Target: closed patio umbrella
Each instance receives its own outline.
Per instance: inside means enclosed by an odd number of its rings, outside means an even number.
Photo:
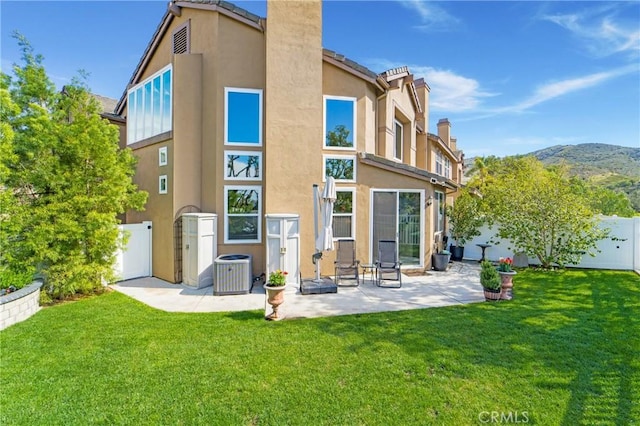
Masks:
[[[321,215],[320,219],[322,224],[320,231],[316,232],[316,236],[315,246],[318,256],[315,256],[316,262],[316,281],[320,281],[320,266],[319,262],[323,251],[330,251],[334,249],[333,242],[333,209],[336,198],[336,189],[334,177],[328,177],[322,194],[316,194],[314,202],[314,207],[321,204]],[[316,213],[315,221],[317,230],[318,217]],[[314,212],[317,212],[318,208],[314,208]]]

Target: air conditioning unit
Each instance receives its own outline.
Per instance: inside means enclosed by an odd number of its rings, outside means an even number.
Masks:
[[[214,270],[213,295],[243,294],[247,294],[250,292],[252,283],[252,256],[245,254],[229,254],[217,257],[214,261]]]

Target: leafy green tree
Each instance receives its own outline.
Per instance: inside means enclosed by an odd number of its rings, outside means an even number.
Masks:
[[[451,234],[453,238],[459,246],[464,246],[466,242],[476,236],[480,236],[480,228],[484,222],[483,214],[481,211],[481,200],[470,192],[469,187],[462,189],[460,195],[457,197],[453,206],[447,206],[446,213],[449,219]]]
[[[579,193],[589,200],[590,207],[596,212],[610,216],[616,215],[622,217],[632,217],[637,214],[628,196],[623,192],[617,191],[598,185],[589,182],[576,176],[571,179],[571,184],[575,189]]]
[[[60,93],[56,91],[42,64],[42,56],[33,54],[33,49],[23,36],[16,35],[22,54],[23,65],[14,65],[15,80],[3,75],[3,101],[8,86],[10,94],[10,108],[2,110],[4,123],[2,137],[3,198],[9,198],[8,205],[16,207],[3,215],[3,232],[11,243],[4,247],[3,268],[18,269],[37,267],[46,279],[45,288],[52,298],[63,298],[78,292],[86,293],[100,289],[104,283],[112,281],[116,247],[123,243],[119,233],[117,216],[129,209],[143,209],[147,194],[139,191],[132,181],[135,168],[135,159],[130,150],[119,150],[118,145],[118,129],[100,116],[99,104],[80,80],[76,79]]]
[[[577,190],[562,167],[546,168],[535,157],[507,157],[493,164],[489,180],[485,177],[484,182],[477,178],[472,178],[469,186],[479,188],[483,196],[483,206],[487,219],[497,227],[497,236],[511,241],[517,250],[537,258],[543,267],[548,268],[578,263],[584,254],[593,254],[597,242],[608,235],[608,231],[599,228],[593,211],[590,206],[590,200]]]

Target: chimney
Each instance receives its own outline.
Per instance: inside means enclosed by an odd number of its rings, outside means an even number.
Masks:
[[[438,134],[439,138],[449,147],[451,143],[451,137],[450,135],[451,131],[451,127],[450,123],[447,118],[444,118],[439,120],[437,124]]]
[[[457,138],[451,137],[450,138],[450,146],[451,150],[455,153],[457,150]]]

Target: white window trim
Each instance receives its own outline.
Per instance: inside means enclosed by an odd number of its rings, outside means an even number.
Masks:
[[[261,89],[242,88],[230,87],[224,87],[224,144],[234,146],[245,146],[258,147],[263,145],[263,90]],[[258,119],[259,121],[258,126],[259,130],[258,137],[258,143],[250,142],[228,142],[228,97],[229,93],[250,93],[259,95],[259,108]]]
[[[261,181],[263,176],[263,170],[262,151],[224,151],[224,180],[237,181]],[[246,155],[259,157],[258,158],[260,176],[256,177],[231,177],[227,175],[227,171],[229,163],[229,155],[238,155],[242,156]]]
[[[338,214],[334,213],[334,216],[351,216],[352,220],[351,221],[351,237],[334,237],[333,240],[336,241],[342,239],[355,239],[356,221],[356,187],[337,187],[335,192],[351,192],[352,196],[352,212],[349,214]]]
[[[444,176],[444,156],[440,150],[436,150],[435,167],[435,173],[441,176]]]
[[[335,182],[355,183],[357,179],[357,160],[356,155],[337,155],[323,154],[322,176],[323,182],[326,182],[326,161],[329,159],[344,159],[353,160],[353,179],[339,179],[335,178]]]
[[[168,163],[168,150],[166,146],[165,146],[158,148],[158,161],[159,161],[158,165],[161,166],[166,166]]]
[[[159,194],[167,194],[168,192],[168,180],[167,175],[160,175],[159,178],[158,184],[159,184],[158,190]],[[163,180],[164,182],[164,190],[163,187]]]
[[[355,151],[357,144],[357,98],[353,97],[336,96],[328,95],[323,95],[323,149],[342,151]],[[352,137],[353,141],[353,147],[336,147],[327,145],[326,134],[327,136],[327,129],[326,125],[327,113],[326,109],[327,104],[327,100],[331,100],[350,101],[353,103],[353,125],[352,123],[353,133]]]
[[[374,228],[373,230],[374,225],[373,221],[374,195],[375,192],[395,192],[398,198],[399,194],[404,192],[420,194],[420,204],[421,208],[420,229],[424,231],[425,227],[427,213],[425,207],[425,190],[415,189],[382,188],[371,188],[369,196],[369,258],[373,262],[376,256],[373,240]],[[420,261],[419,265],[405,265],[401,266],[401,269],[410,269],[420,267],[424,267],[424,261],[426,246],[425,232],[420,232]],[[398,224],[396,221],[396,237],[398,230]],[[397,203],[397,208],[400,206]]]
[[[439,220],[439,199],[438,194],[442,194],[442,204],[446,209],[446,197],[444,192],[440,191],[434,191],[434,217]],[[444,234],[445,228],[444,230],[445,224],[445,217],[446,215],[443,211],[442,221],[438,220],[438,224],[441,224],[443,228],[439,230],[436,227],[434,222],[434,236],[438,234]]]
[[[451,160],[447,157],[445,155],[444,160],[444,176],[447,178],[451,179],[452,165]]]
[[[131,115],[130,111],[132,107],[129,103],[129,97],[133,91],[135,98],[135,93],[138,88],[144,88],[144,85],[148,83],[152,83],[154,78],[161,76],[169,69],[171,72],[171,86],[170,90],[171,96],[171,101],[169,107],[169,117],[170,122],[169,126],[169,130],[173,130],[173,122],[172,107],[174,95],[173,90],[174,74],[173,76],[172,64],[169,64],[158,71],[146,79],[127,90],[126,98],[127,100],[127,145],[135,143],[163,133],[162,131],[151,135],[147,137],[137,138],[135,136],[137,129],[137,121],[145,119],[146,115],[144,113],[142,118],[137,116],[138,112],[136,110],[136,123],[132,123],[129,119]],[[163,90],[161,89],[160,115],[161,119],[164,115],[163,107],[164,103],[162,102]],[[134,134],[134,140],[130,137]],[[144,120],[142,127],[144,130]],[[142,103],[144,107],[144,98]],[[144,90],[142,92],[144,96]]]
[[[402,162],[403,160],[404,135],[404,123],[397,119],[394,119],[394,127],[393,154],[393,158],[398,161]],[[397,150],[397,135],[396,133],[397,129],[396,125],[399,125],[401,129],[401,135],[400,133],[401,139],[399,156]]]
[[[248,244],[261,243],[262,241],[262,185],[224,185],[224,244]],[[257,223],[257,239],[253,240],[229,240],[228,202],[228,190],[256,190],[258,194],[258,212],[254,215],[258,218]],[[249,217],[249,214],[245,215]]]

